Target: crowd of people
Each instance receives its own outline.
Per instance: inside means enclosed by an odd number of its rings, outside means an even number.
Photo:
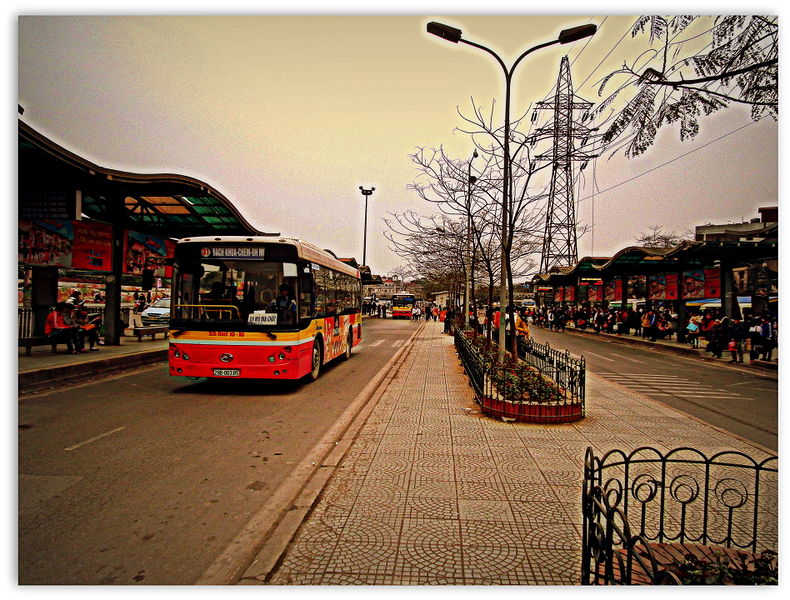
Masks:
[[[762,359],[770,361],[778,340],[777,319],[770,315],[750,316],[744,319],[729,318],[720,310],[715,308],[689,314],[681,321],[677,313],[665,308],[645,308],[637,310],[630,308],[595,308],[549,306],[527,311],[529,320],[538,326],[555,331],[564,331],[567,323],[578,329],[590,329],[598,333],[639,336],[653,342],[661,339],[674,340],[699,349],[701,340],[705,341],[705,350],[715,357],[722,358],[725,352],[730,354],[730,362],[742,364],[744,353],[748,351],[750,360]]]

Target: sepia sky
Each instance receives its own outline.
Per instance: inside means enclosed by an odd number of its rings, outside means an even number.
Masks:
[[[302,14],[262,14],[256,5],[230,4],[226,13],[194,16],[194,8],[133,5],[136,16],[118,6],[110,15],[99,6],[67,16],[55,6],[22,3],[12,15],[18,30],[18,102],[25,110],[22,120],[68,149],[106,167],[143,173],[170,172],[201,178],[229,198],[255,227],[314,242],[362,262],[364,201],[358,186],[377,188],[369,202],[367,260],[374,273],[385,275],[401,263],[382,236],[385,215],[411,210],[427,216],[437,211],[406,188],[418,175],[409,157],[418,147],[444,147],[451,156],[466,160],[474,147],[466,135],[454,130],[465,124],[458,113],[470,114],[470,99],[494,112],[495,123],[502,120],[504,76],[490,55],[462,44],[452,44],[425,33],[425,25],[433,19],[462,29],[465,37],[498,51],[508,65],[527,48],[552,39],[564,28],[594,22],[600,29],[591,40],[545,48],[523,60],[514,77],[512,116],[530,111],[530,105],[547,97],[556,81],[561,57],[568,54],[576,94],[597,103],[600,80],[647,48],[647,35],[631,39],[630,30],[636,17],[615,7],[592,16],[579,7],[557,6],[562,15],[534,15],[507,5],[491,4],[486,14],[464,3],[403,3],[371,13],[370,8],[349,6],[328,14],[323,8],[277,3],[273,7]],[[702,121],[698,138],[679,144],[677,129],[667,128],[647,154],[637,159],[603,156],[590,163],[577,190],[578,222],[591,230],[579,240],[579,256],[610,256],[654,224],[679,232],[707,223],[738,222],[758,216],[756,208],[778,204],[778,124],[769,118],[753,125],[747,110],[734,107]],[[713,4],[699,7],[699,13],[727,8]],[[667,6],[644,12],[671,12]]]

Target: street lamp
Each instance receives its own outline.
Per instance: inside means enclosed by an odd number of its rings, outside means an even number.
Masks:
[[[467,216],[466,245],[466,259],[464,303],[464,322],[467,329],[469,328],[470,320],[469,314],[470,302],[470,290],[471,268],[472,270],[471,259],[472,253],[470,248],[471,242],[471,186],[476,182],[477,178],[471,175],[471,165],[473,160],[479,156],[475,148],[472,157],[468,160],[467,179],[467,200],[466,204]]]
[[[453,43],[461,42],[482,50],[493,56],[502,69],[505,76],[505,104],[503,148],[504,152],[504,162],[502,192],[502,209],[500,299],[500,322],[498,343],[499,347],[498,359],[500,363],[504,362],[505,344],[505,324],[503,311],[507,305],[508,300],[507,289],[507,259],[506,244],[508,229],[508,218],[510,174],[510,154],[509,149],[510,127],[510,108],[511,82],[514,70],[521,61],[529,54],[539,49],[556,44],[567,44],[594,35],[597,29],[597,25],[591,24],[579,26],[561,31],[557,39],[537,45],[523,52],[508,70],[503,60],[492,50],[480,44],[462,38],[462,30],[436,22],[429,22],[427,26],[427,32]]]
[[[367,226],[367,219],[368,197],[372,195],[375,190],[375,186],[369,189],[366,189],[361,186],[358,187],[365,198],[365,212],[364,225],[363,248],[363,259],[362,264],[367,266],[366,257],[366,248]]]

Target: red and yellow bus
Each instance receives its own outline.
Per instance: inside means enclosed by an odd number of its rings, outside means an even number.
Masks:
[[[410,319],[412,315],[412,309],[414,308],[416,300],[414,294],[403,292],[392,294],[391,303],[392,301],[392,318],[406,318]]]
[[[352,349],[361,342],[361,278],[358,270],[338,260],[333,254],[302,241],[284,238],[233,236],[209,236],[183,239],[176,243],[170,325],[169,370],[171,375],[195,378],[208,378],[317,379],[323,364],[336,358],[349,359]]]

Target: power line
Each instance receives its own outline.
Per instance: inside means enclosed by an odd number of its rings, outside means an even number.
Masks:
[[[687,152],[671,160],[656,166],[642,173],[602,190],[596,191],[597,195],[605,193],[648,174],[677,161],[689,155],[715,143],[737,132],[757,123],[753,121],[747,124],[729,132],[709,142]],[[585,198],[579,200],[580,202],[595,197],[595,192],[594,194]]]

